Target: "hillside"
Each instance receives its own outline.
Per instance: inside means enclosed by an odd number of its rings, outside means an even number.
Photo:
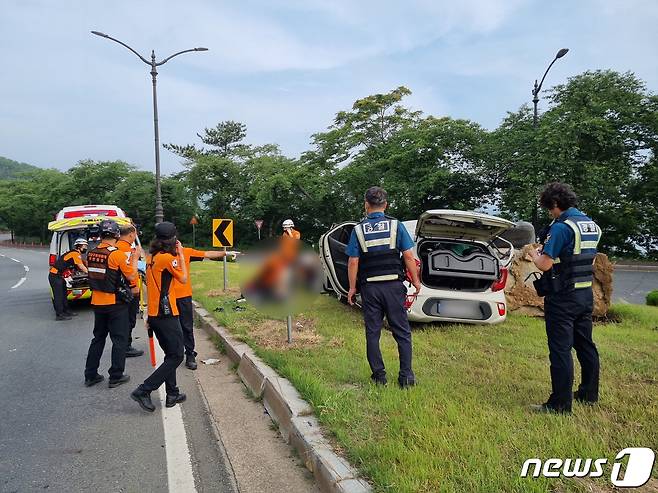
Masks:
[[[15,161],[4,157],[0,156],[0,179],[11,179],[16,178],[17,174],[22,172],[36,170],[38,168],[29,164]]]

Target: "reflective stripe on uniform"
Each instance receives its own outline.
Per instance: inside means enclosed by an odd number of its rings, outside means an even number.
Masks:
[[[581,240],[581,235],[579,227],[574,223],[568,220],[563,221],[573,230],[575,235],[574,242],[574,246],[573,255],[577,255],[581,253],[581,247],[582,249]]]
[[[397,242],[398,221],[396,220],[391,220],[390,223],[390,242],[389,244],[391,249],[392,249],[396,248]]]
[[[379,238],[381,239],[369,240],[365,242],[366,248],[367,248],[384,245],[390,245],[391,241],[390,238]]]
[[[368,249],[368,248],[365,241],[364,234],[362,228],[363,228],[362,224],[358,224],[355,228],[355,232],[362,251],[367,253]]]
[[[400,277],[396,274],[389,274],[391,275],[387,275],[375,276],[366,278],[366,281],[368,282],[379,281],[383,281],[396,280]]]
[[[87,271],[92,272],[104,274],[106,273],[106,269],[104,268],[89,267]]]
[[[592,281],[587,281],[585,282],[578,282],[574,284],[574,288],[577,289],[589,287],[593,286],[592,285]]]

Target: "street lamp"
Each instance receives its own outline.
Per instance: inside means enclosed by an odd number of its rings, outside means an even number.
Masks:
[[[561,58],[566,55],[569,50],[568,48],[561,48],[557,53],[555,57],[546,70],[541,80],[538,85],[535,79],[533,91],[532,89],[534,107],[533,126],[536,127],[538,123],[538,106],[539,99],[538,95],[543,83],[546,76],[548,72],[557,59]]]
[[[199,51],[207,51],[207,48],[201,47],[184,50],[176,53],[156,63],[156,57],[153,49],[150,62],[135,50],[126,44],[104,33],[96,31],[91,31],[92,34],[109,39],[123,46],[132,52],[142,61],[151,67],[152,84],[154,124],[155,146],[156,185],[156,197],[155,212],[156,224],[163,221],[163,211],[161,195],[160,174],[159,134],[156,85],[157,67],[164,64],[171,59],[183,53]]]

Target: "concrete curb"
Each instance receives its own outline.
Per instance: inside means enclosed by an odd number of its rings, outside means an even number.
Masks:
[[[317,419],[313,416],[310,404],[303,400],[290,381],[281,377],[270,367],[257,357],[249,346],[234,339],[225,328],[219,326],[212,315],[197,303],[193,301],[196,320],[208,334],[219,337],[230,360],[238,366],[238,374],[245,385],[256,398],[260,399],[271,418],[278,426],[283,439],[296,451],[307,468],[312,472],[319,487],[324,493],[364,493],[372,491],[371,487],[365,480],[359,478],[357,472],[347,461],[336,454],[328,440],[323,436]]]

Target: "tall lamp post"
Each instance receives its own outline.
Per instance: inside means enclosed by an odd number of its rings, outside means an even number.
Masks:
[[[532,90],[534,110],[533,119],[533,127],[536,131],[538,125],[538,111],[539,93],[546,76],[553,65],[557,60],[567,54],[569,50],[568,48],[562,48],[557,53],[552,61],[549,65],[539,83],[535,80],[533,89]],[[532,224],[536,229],[538,225],[538,210],[536,202],[535,202],[532,209]],[[535,140],[536,138],[536,132],[535,133]]]
[[[158,118],[156,80],[158,72],[157,67],[162,65],[174,57],[184,53],[199,51],[207,51],[207,48],[201,47],[184,50],[173,54],[166,58],[160,61],[156,61],[154,50],[152,50],[151,57],[151,61],[149,61],[135,50],[126,44],[104,33],[96,31],[91,31],[92,34],[109,39],[123,46],[132,52],[142,61],[151,67],[153,104],[154,125],[155,147],[156,185],[156,195],[155,214],[156,224],[163,221],[163,210],[161,194],[159,139],[159,135]]]
[[[561,48],[557,53],[555,57],[549,65],[539,83],[539,85],[535,79],[534,86],[532,91],[533,97],[534,110],[533,121],[533,126],[536,128],[538,124],[538,105],[539,99],[538,95],[540,91],[545,78],[548,73],[550,69],[557,60],[567,54],[569,50],[568,48]]]

